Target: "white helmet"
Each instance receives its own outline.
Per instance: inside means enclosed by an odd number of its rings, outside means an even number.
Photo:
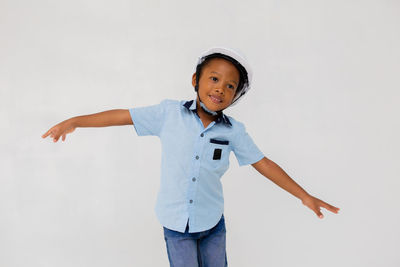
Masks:
[[[238,62],[245,70],[247,73],[247,83],[244,83],[240,93],[239,92],[233,100],[231,106],[235,105],[243,95],[247,93],[250,90],[252,82],[252,77],[253,75],[252,70],[247,60],[244,55],[230,48],[222,47],[212,47],[206,51],[201,54],[198,58],[197,63],[195,68],[195,72],[196,72],[197,66],[203,62],[207,56],[218,53],[225,55],[232,58]]]

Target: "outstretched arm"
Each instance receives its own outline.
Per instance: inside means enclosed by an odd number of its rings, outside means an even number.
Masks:
[[[78,127],[103,127],[112,126],[133,124],[130,114],[128,109],[115,109],[88,115],[79,116],[68,119],[50,128],[47,132],[42,135],[42,138],[45,138],[50,135],[54,142],[57,142],[61,135],[64,142],[67,134],[72,132]]]
[[[274,162],[265,157],[252,165],[257,171],[270,180],[282,188],[301,200],[304,205],[305,205],[315,212],[319,218],[323,218],[320,208],[322,207],[334,213],[338,213],[339,208],[333,206],[321,200],[310,195],[292,179],[290,178],[282,168]]]

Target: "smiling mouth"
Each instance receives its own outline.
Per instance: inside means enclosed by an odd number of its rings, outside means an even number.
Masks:
[[[209,96],[212,102],[216,104],[221,104],[222,102],[222,101],[210,95],[211,96]]]

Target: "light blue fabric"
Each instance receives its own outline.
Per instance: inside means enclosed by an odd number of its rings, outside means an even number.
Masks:
[[[139,136],[154,135],[160,137],[162,149],[160,185],[155,208],[156,214],[160,223],[165,227],[172,230],[184,233],[189,218],[189,233],[204,231],[212,228],[218,223],[224,211],[223,189],[220,179],[229,167],[229,154],[233,151],[240,166],[251,164],[260,160],[265,156],[255,144],[246,131],[244,124],[224,114],[205,128],[196,112],[196,104],[194,100],[189,101],[164,99],[158,104],[149,106],[132,108],[129,110],[136,132]]]

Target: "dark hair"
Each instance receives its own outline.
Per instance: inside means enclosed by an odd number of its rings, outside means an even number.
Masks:
[[[235,96],[239,94],[242,90],[245,85],[247,86],[248,84],[248,75],[246,70],[238,61],[231,57],[224,54],[219,53],[215,53],[202,58],[204,59],[201,63],[197,65],[196,70],[196,91],[198,90],[198,86],[202,70],[203,67],[206,66],[209,61],[214,58],[221,58],[227,60],[233,64],[235,66],[239,73],[239,83],[235,93]]]

